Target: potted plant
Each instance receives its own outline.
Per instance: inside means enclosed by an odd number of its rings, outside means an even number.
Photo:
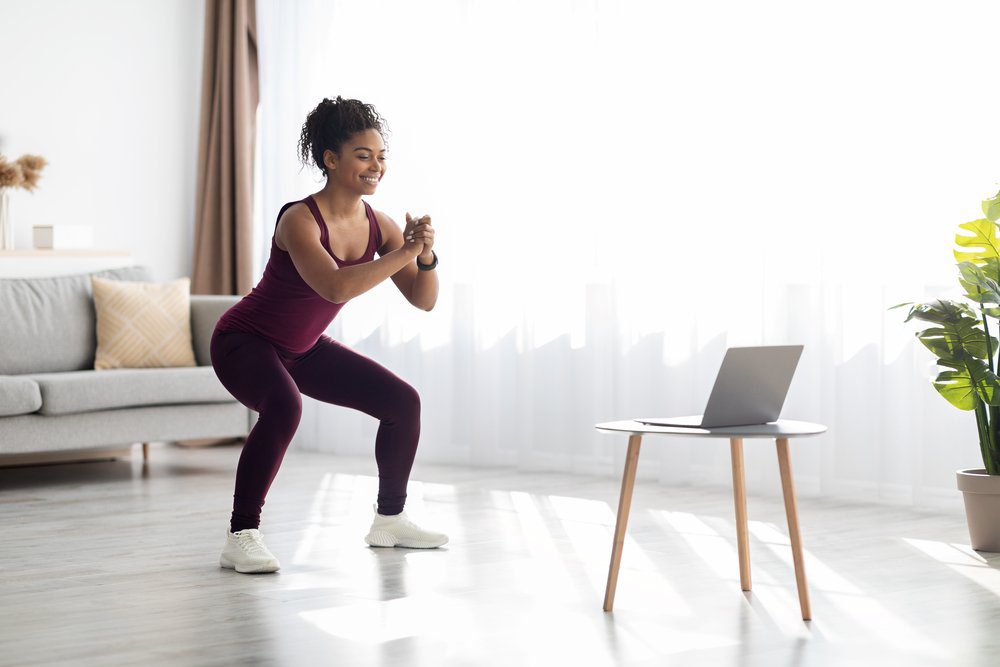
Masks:
[[[940,299],[922,303],[903,303],[892,308],[911,306],[906,321],[919,320],[931,326],[916,333],[917,338],[936,356],[940,371],[933,383],[936,390],[956,408],[976,413],[979,442],[984,468],[957,470],[958,489],[963,492],[972,549],[993,552],[1000,552],[1000,379],[997,374],[998,339],[990,333],[1000,331],[1000,322],[989,323],[991,319],[1000,321],[1000,222],[1000,192],[992,198],[981,202],[985,217],[959,225],[954,254],[960,274],[959,281],[972,305],[965,302]]]

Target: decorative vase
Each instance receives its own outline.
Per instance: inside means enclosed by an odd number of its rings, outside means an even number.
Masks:
[[[1000,475],[988,475],[985,469],[973,469],[957,470],[958,489],[963,493],[972,549],[980,551],[1000,552]]]
[[[14,250],[14,235],[13,222],[10,218],[9,211],[10,187],[0,187],[0,250]]]

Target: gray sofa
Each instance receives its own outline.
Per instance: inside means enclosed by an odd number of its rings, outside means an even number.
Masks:
[[[0,466],[19,455],[143,444],[144,458],[148,456],[148,442],[245,437],[258,416],[236,401],[219,382],[211,366],[209,347],[212,332],[220,315],[239,299],[234,296],[191,296],[192,341],[198,366],[179,368],[93,370],[96,347],[96,319],[89,275],[122,280],[151,280],[145,267],[131,267],[78,275],[42,278],[0,279]]]

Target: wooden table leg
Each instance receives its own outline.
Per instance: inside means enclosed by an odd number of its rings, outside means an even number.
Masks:
[[[741,589],[745,591],[750,591],[752,586],[747,521],[746,493],[744,475],[743,438],[730,438],[732,469],[736,522]]]
[[[790,463],[788,442],[788,438],[777,438],[776,445],[785,507],[793,558],[796,581],[803,620],[811,620],[811,614],[798,519],[796,501]]]
[[[607,612],[612,611],[625,534],[630,508],[642,436],[638,435],[630,435],[627,455],[623,475],[611,558],[603,608]]]

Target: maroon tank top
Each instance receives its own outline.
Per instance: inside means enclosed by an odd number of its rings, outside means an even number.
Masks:
[[[302,278],[295,267],[289,253],[280,249],[272,235],[270,255],[261,279],[253,290],[223,314],[216,327],[219,332],[236,331],[253,333],[269,341],[282,351],[292,355],[301,354],[311,349],[344,305],[330,302],[313,290]],[[382,245],[382,236],[374,211],[367,202],[363,202],[369,222],[369,241],[364,254],[355,260],[342,260],[334,254],[330,245],[328,229],[315,201],[311,195],[301,201],[309,207],[320,230],[321,243],[340,268],[373,260],[377,249]],[[289,202],[282,206],[277,219],[291,206],[297,202]]]

